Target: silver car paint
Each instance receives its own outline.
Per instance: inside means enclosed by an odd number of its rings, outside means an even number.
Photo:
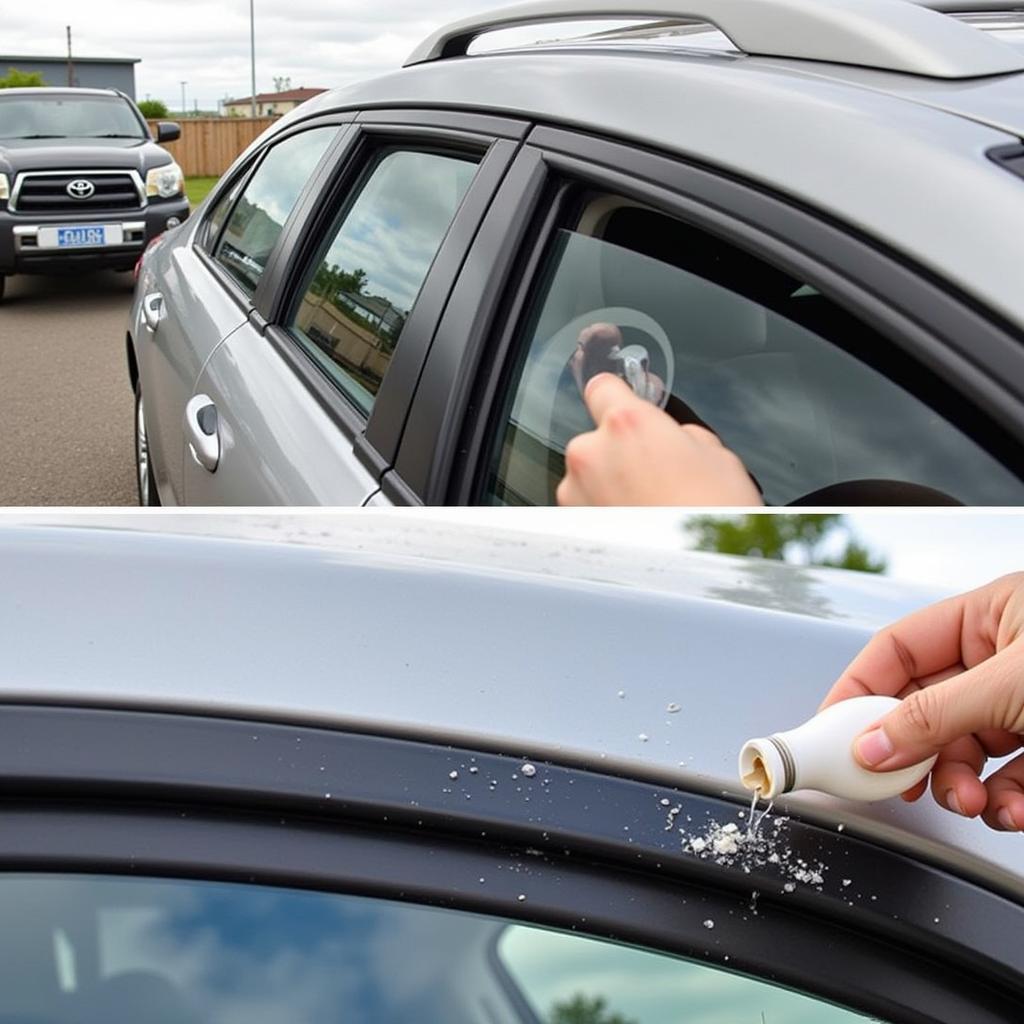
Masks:
[[[197,229],[198,219],[191,219],[157,246],[143,266],[130,315],[131,333],[141,380],[152,466],[157,470],[156,483],[164,505],[184,504],[184,451],[183,413],[204,364],[218,344],[245,321],[245,313],[221,285],[214,280],[191,243]],[[164,299],[159,323],[155,332],[146,325],[140,309],[144,298],[157,291]]]
[[[878,239],[952,281],[1018,325],[1024,327],[1024,291],[1020,268],[1020,238],[1024,236],[1024,185],[985,157],[986,149],[1016,141],[1016,136],[900,96],[844,81],[845,68],[827,78],[808,77],[805,62],[711,55],[673,56],[548,49],[436,61],[321,95],[283,119],[286,123],[334,108],[429,106],[478,110],[573,126],[690,157],[759,182],[817,208]],[[986,80],[998,86],[991,109],[1004,111],[1008,92],[1024,107],[1024,74]],[[980,111],[986,106],[980,89],[971,102]],[[865,82],[877,74],[864,70]]]
[[[0,699],[159,708],[277,720],[309,721],[577,764],[739,797],[735,755],[747,737],[794,724],[811,715],[834,678],[877,626],[937,595],[858,574],[791,568],[760,561],[665,553],[421,521],[392,512],[345,517],[219,518],[173,515],[66,519],[68,526],[43,526],[25,516],[0,523]],[[1024,896],[1024,852],[1018,835],[994,832],[941,810],[930,800],[862,805],[806,795],[785,800],[787,809],[911,851]],[[669,702],[681,704],[680,714],[665,714]]]
[[[275,505],[359,506],[378,488],[375,476],[355,457],[352,439],[330,418],[271,345],[248,323],[230,335],[213,353],[195,385],[195,393],[207,395],[217,407],[221,452],[216,471],[211,473],[188,456],[184,466],[184,499],[188,505],[260,506]]]

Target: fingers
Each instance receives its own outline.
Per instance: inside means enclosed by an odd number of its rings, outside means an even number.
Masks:
[[[992,774],[985,782],[988,798],[988,803],[982,819],[992,828],[1005,831],[1024,831],[1024,753]]]
[[[612,411],[622,408],[632,408],[635,404],[643,402],[622,379],[610,373],[599,373],[590,379],[585,388],[583,397],[588,410],[596,425],[600,427]]]
[[[988,794],[979,777],[986,763],[987,755],[979,741],[974,736],[966,736],[948,745],[941,753],[931,773],[931,793],[938,804],[957,814],[968,817],[976,817],[984,811],[988,800]]]
[[[939,673],[961,662],[960,640],[966,598],[970,595],[962,595],[916,611],[876,634],[850,664],[826,696],[822,708],[844,699],[871,694],[897,696],[911,681]]]
[[[1001,652],[976,667],[944,681],[911,693],[879,723],[860,736],[854,745],[854,753],[861,764],[874,770],[891,770],[915,764],[937,753],[950,744],[974,733],[987,730],[1006,730],[1013,733],[1024,733],[1024,688],[1021,684],[1021,675],[1024,670],[1024,650],[1017,646]]]

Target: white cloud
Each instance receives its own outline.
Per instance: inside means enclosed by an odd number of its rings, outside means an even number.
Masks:
[[[181,81],[186,81],[187,106],[213,110],[221,98],[249,96],[249,4],[244,0],[210,3],[205,0],[177,0],[173,3],[141,0],[127,6],[120,0],[91,0],[85,7],[77,0],[49,0],[44,4],[7,5],[3,19],[3,53],[62,56],[65,52],[65,25],[72,25],[75,52],[81,56],[126,56],[142,58],[136,69],[137,96],[163,99],[172,108],[180,107]],[[442,5],[425,5],[419,0],[359,0],[338,5],[325,0],[296,0],[282,4],[271,0],[255,0],[257,91],[272,91],[274,76],[290,77],[293,86],[333,88],[395,69],[424,37],[444,23],[500,5],[496,0],[460,0]]]

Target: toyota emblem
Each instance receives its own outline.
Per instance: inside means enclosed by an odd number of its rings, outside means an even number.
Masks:
[[[75,199],[82,200],[90,198],[95,193],[95,186],[91,181],[84,179],[77,179],[72,181],[66,186],[66,190],[69,196]]]

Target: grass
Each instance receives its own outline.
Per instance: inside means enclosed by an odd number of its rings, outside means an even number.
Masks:
[[[186,179],[185,186],[186,194],[192,207],[195,208],[207,195],[219,179],[216,177],[191,177]]]

